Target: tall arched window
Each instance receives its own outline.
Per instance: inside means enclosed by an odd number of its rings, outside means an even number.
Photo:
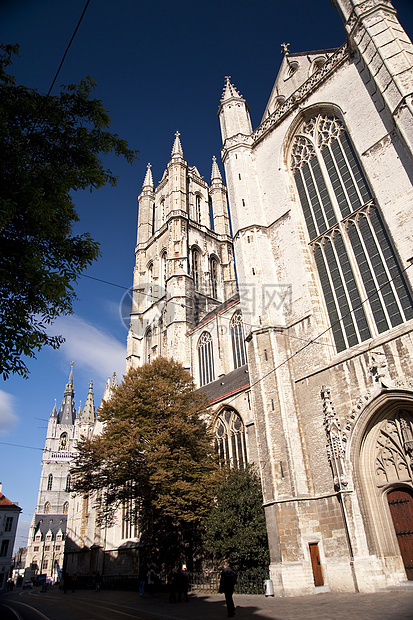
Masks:
[[[63,514],[68,514],[69,503],[66,501],[65,503],[64,501],[63,508]]]
[[[149,364],[152,360],[152,329],[148,328],[145,333],[144,344],[145,353],[145,357],[144,362]]]
[[[211,294],[214,299],[218,298],[218,262],[216,258],[212,257],[210,260],[210,270],[211,290]]]
[[[213,341],[210,333],[205,331],[201,335],[198,345],[199,373],[201,386],[205,385],[211,382],[215,379],[213,351]]]
[[[163,290],[162,291],[162,295],[164,295],[166,291],[167,271],[167,252],[163,251],[161,255],[161,268],[162,286]]]
[[[208,207],[209,215],[210,229],[214,231],[215,230],[214,225],[214,215],[212,199],[210,196],[208,199]]]
[[[196,195],[195,200],[195,218],[196,222],[201,223],[201,197],[198,195]]]
[[[46,502],[44,506],[44,514],[49,514],[50,510],[50,502]]]
[[[192,275],[194,282],[194,286],[195,290],[199,290],[200,279],[199,276],[199,254],[198,250],[194,249],[193,251],[192,249]]]
[[[67,433],[63,433],[60,435],[59,444],[59,451],[63,451],[68,449],[68,437]]]
[[[49,474],[48,478],[47,489],[48,491],[52,490],[53,480],[53,474]]]
[[[151,262],[148,266],[148,290],[147,303],[149,307],[155,301],[154,298],[153,274],[153,263]]]
[[[71,488],[71,476],[69,473],[66,478],[66,485],[65,490],[66,492],[70,492]]]
[[[243,326],[243,319],[242,314],[240,310],[237,310],[234,314],[230,322],[230,329],[232,346],[234,365],[235,369],[245,364],[247,360],[246,355],[245,344],[245,340]]]
[[[228,408],[222,411],[217,418],[214,425],[214,438],[215,448],[221,462],[237,468],[244,468],[247,463],[247,458],[245,434],[245,428],[241,418],[235,410]]]
[[[341,351],[391,328],[413,317],[412,299],[398,263],[396,256],[363,172],[342,121],[333,115],[320,114],[301,123],[293,142],[291,154],[291,166],[310,238],[310,243],[318,270],[337,350]]]
[[[154,203],[152,207],[152,231],[151,231],[153,236],[154,235],[156,231],[156,213],[157,209],[156,208],[156,204]]]

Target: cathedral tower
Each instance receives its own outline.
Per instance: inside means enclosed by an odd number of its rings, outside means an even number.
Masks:
[[[151,169],[149,164],[139,198],[138,231],[133,290],[133,301],[127,355],[128,365],[137,366],[150,361],[157,355],[173,357],[187,368],[191,368],[190,342],[185,336],[186,332],[200,321],[202,317],[236,292],[235,273],[225,188],[215,157],[212,164],[211,185],[206,182],[195,166],[189,166],[184,157],[178,131],[175,136],[170,159],[158,186],[154,188]]]

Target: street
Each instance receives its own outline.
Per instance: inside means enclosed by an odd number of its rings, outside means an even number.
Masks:
[[[216,620],[227,617],[223,595],[191,594],[188,603],[169,603],[167,594],[159,594],[140,598],[136,592],[79,590],[65,594],[56,588],[43,593],[39,589],[19,591],[4,594],[0,599],[0,620],[125,620],[132,618],[139,620]],[[244,620],[250,618],[280,620],[396,620],[413,620],[413,591],[405,590],[394,590],[365,594],[351,594],[329,593],[310,596],[290,598],[278,598],[255,595],[234,595],[236,607],[236,617]]]

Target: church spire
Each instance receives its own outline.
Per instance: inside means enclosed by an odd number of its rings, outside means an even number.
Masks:
[[[50,418],[56,418],[57,420],[57,411],[56,400],[52,411],[50,415]]]
[[[252,132],[249,107],[246,101],[231,82],[230,76],[226,76],[223,92],[218,111],[222,134],[224,143],[227,138],[240,134],[248,137]]]
[[[153,179],[151,169],[151,165],[149,162],[147,165],[147,169],[143,184],[142,189],[148,187],[153,189],[154,185],[153,183]]]
[[[171,157],[178,156],[183,157],[183,151],[180,139],[180,134],[178,130],[175,134],[175,138],[171,154]]]
[[[221,181],[222,183],[222,177],[215,156],[213,156],[212,161],[211,181],[211,183],[214,181]]]
[[[236,88],[231,82],[231,76],[225,76],[225,82],[223,92],[221,99],[221,103],[228,100],[228,99],[235,98],[243,99],[242,97]]]
[[[73,425],[75,418],[74,390],[73,377],[73,361],[71,364],[71,369],[68,382],[65,389],[64,396],[59,412],[59,423],[64,424]]]
[[[84,407],[81,416],[81,423],[84,424],[93,425],[95,421],[95,411],[94,400],[93,387],[93,383],[91,380],[89,384],[89,389]]]

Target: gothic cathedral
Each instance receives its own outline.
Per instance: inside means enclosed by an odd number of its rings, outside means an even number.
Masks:
[[[260,470],[271,557],[270,572],[276,596],[294,596],[324,590],[369,592],[413,580],[413,307],[412,303],[413,219],[413,47],[390,0],[333,0],[344,22],[348,41],[338,49],[294,53],[283,44],[283,60],[260,125],[252,129],[247,102],[228,76],[218,110],[223,144],[221,152],[227,187],[213,158],[210,184],[185,159],[179,133],[175,137],[171,156],[161,181],[155,188],[149,165],[140,195],[133,304],[127,346],[127,367],[138,366],[160,355],[177,359],[192,373],[198,386],[209,394],[216,449],[222,459],[239,467],[252,461]],[[76,497],[69,508],[68,531],[76,549],[97,547],[118,550],[138,541],[136,532],[121,523],[104,534],[94,525],[93,508]],[[68,571],[79,567],[74,552],[68,556]]]

